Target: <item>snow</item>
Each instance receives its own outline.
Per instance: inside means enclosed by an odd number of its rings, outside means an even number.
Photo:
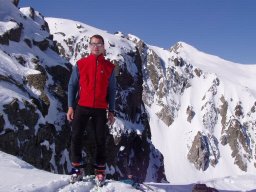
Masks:
[[[14,156],[5,153],[0,151],[0,192],[88,192],[99,191],[96,186],[89,182],[80,182],[73,184],[69,184],[69,180],[70,176],[66,175],[56,174],[41,170],[38,169]],[[230,176],[222,178],[214,179],[206,181],[205,182],[209,187],[213,187],[217,189],[224,189],[218,191],[248,191],[253,189],[256,185],[256,175],[239,175],[237,176]],[[149,182],[145,184],[148,184],[156,192],[189,192],[193,189],[193,184],[178,185],[178,184],[173,185],[168,183],[157,183]],[[120,182],[111,180],[107,180],[107,184],[100,189],[101,192],[133,192],[140,191],[127,184]]]
[[[37,169],[31,165],[21,160],[14,156],[5,153],[0,151],[0,173],[1,171],[0,180],[0,192],[57,192],[77,192],[98,191],[96,186],[90,182],[81,182],[73,184],[69,184],[69,180],[70,176],[66,175],[55,174],[41,170]],[[117,181],[107,180],[108,183],[99,190],[102,192],[113,192],[124,191],[134,192],[139,191],[131,186]],[[163,192],[164,190],[153,186],[156,192]],[[46,144],[48,142],[43,142]]]
[[[178,42],[181,46],[178,51],[179,51],[178,55],[190,63],[207,72],[212,73],[218,74],[218,76],[231,82],[242,85],[242,86],[251,88],[256,91],[256,85],[252,80],[256,75],[256,65],[254,64],[251,65],[247,64],[241,64],[228,61],[221,58],[217,56],[211,55],[204,53],[189,45],[183,42]],[[239,81],[236,80],[239,79]]]
[[[0,22],[0,35],[2,35],[7,31],[13,28],[19,27],[18,26],[18,24],[14,22],[10,21],[8,22]]]
[[[221,105],[219,98],[223,95],[229,99],[228,104],[232,110],[228,111],[227,115],[231,116],[238,101],[243,101],[245,114],[249,111],[255,102],[256,94],[256,85],[253,80],[256,76],[256,65],[243,65],[224,60],[218,57],[204,53],[183,42],[178,42],[179,46],[175,53],[158,47],[148,45],[149,52],[154,51],[161,59],[161,68],[156,71],[163,74],[167,68],[173,67],[172,58],[177,56],[182,58],[196,67],[203,70],[203,77],[197,77],[190,80],[191,88],[186,89],[181,98],[174,94],[172,99],[180,105],[180,109],[176,115],[174,123],[169,127],[158,118],[156,114],[160,109],[159,105],[146,106],[146,110],[149,116],[153,144],[164,156],[165,173],[170,184],[162,183],[148,183],[154,187],[156,191],[191,191],[194,183],[205,183],[209,186],[220,190],[235,191],[247,191],[256,189],[256,175],[253,163],[249,164],[247,173],[243,172],[235,165],[229,162],[234,162],[229,148],[220,145],[221,156],[216,167],[209,167],[205,172],[196,170],[194,166],[188,162],[186,155],[192,141],[198,130],[203,130],[212,134],[219,138],[221,134],[221,129],[205,128],[201,120],[203,113],[198,114],[190,123],[184,120],[187,106],[192,106],[194,111],[201,111],[201,106],[205,105],[204,96],[213,100],[216,105]],[[40,170],[17,158],[0,151],[0,192],[16,191],[55,192],[74,191],[79,192],[96,190],[91,183],[77,183],[73,185],[68,183],[69,176],[55,174]],[[127,68],[130,74],[136,78],[137,68],[126,53],[135,52],[135,45],[132,41],[141,41],[136,35],[128,34],[128,39],[120,32],[115,35],[79,22],[65,19],[46,18],[55,40],[61,43],[64,39],[63,34],[67,38],[74,40],[72,47],[78,42],[82,41],[82,50],[88,45],[89,39],[84,38],[98,33],[104,37],[107,51],[106,58],[120,62],[121,68],[125,61],[130,64]],[[10,81],[14,80],[21,84],[27,75],[41,73],[34,69],[35,64],[33,60],[38,56],[41,65],[49,66],[62,65],[67,62],[50,49],[42,51],[37,47],[29,48],[23,41],[17,42],[10,41],[8,46],[0,45],[0,75],[11,77]],[[4,0],[0,0],[0,35],[17,26],[16,22],[9,22],[9,17],[23,24],[22,38],[39,41],[49,36],[48,32],[42,30],[40,26],[44,23],[43,17],[35,10],[35,20],[29,17],[31,8],[21,8],[20,12],[11,2]],[[13,84],[1,80],[0,89],[0,111],[3,111],[3,105],[11,102],[14,97],[20,101],[29,99],[27,94]],[[55,98],[49,98],[51,105],[48,114],[44,119],[41,114],[38,124],[46,121],[53,124],[58,128],[58,122],[62,122],[66,115],[58,111],[58,104]],[[118,137],[129,128],[140,134],[143,129],[143,125],[117,119],[116,123],[113,127],[115,131],[113,135]],[[104,186],[101,191],[137,191],[130,186],[116,181],[109,181],[108,185]],[[221,79],[217,95],[212,95],[208,90],[216,78]],[[61,161],[70,165],[68,150],[64,149]],[[55,150],[55,145],[50,145],[49,141],[45,140],[40,144],[49,149]],[[36,97],[42,93],[33,87],[28,90],[31,95]],[[14,58],[20,55],[27,61],[24,66],[18,63]],[[81,55],[72,54],[70,61],[73,65]],[[7,116],[3,114],[6,123],[5,127],[12,128]],[[244,121],[256,118],[252,115],[247,115]],[[151,90],[153,86],[149,79],[146,80]],[[53,80],[49,75],[47,83],[51,84]],[[55,162],[52,157],[51,165],[56,169]],[[219,119],[214,127],[221,127]],[[182,68],[177,68],[178,73],[183,73]],[[150,175],[152,169],[148,169],[148,175]],[[169,103],[169,98],[162,103]],[[163,77],[158,81],[165,81]],[[250,135],[256,135],[253,131]],[[23,16],[28,16],[25,20]],[[55,114],[60,114],[57,118]],[[110,173],[112,168],[108,168]],[[63,48],[68,50],[67,46]]]
[[[248,163],[248,168],[247,173],[243,172],[234,164],[229,162],[235,162],[231,154],[232,152],[229,147],[225,147],[219,144],[220,158],[218,164],[214,167],[210,166],[206,171],[198,171],[187,159],[187,155],[194,137],[199,130],[214,136],[219,139],[221,135],[221,126],[220,119],[216,119],[216,123],[209,127],[205,127],[202,120],[205,113],[211,109],[210,104],[205,102],[211,101],[217,107],[223,104],[219,99],[223,95],[231,100],[228,101],[229,109],[227,116],[232,116],[239,101],[243,101],[243,106],[244,114],[250,114],[251,107],[254,105],[256,87],[253,80],[256,75],[256,65],[243,65],[227,61],[215,56],[204,53],[183,42],[179,42],[179,47],[176,51],[176,53],[153,46],[148,47],[155,52],[162,59],[164,64],[163,69],[174,65],[169,60],[175,56],[180,57],[187,62],[193,64],[193,67],[203,70],[203,76],[194,78],[189,81],[191,87],[186,90],[178,99],[173,94],[171,99],[180,104],[180,109],[172,125],[168,126],[157,117],[156,111],[160,111],[156,101],[150,106],[146,106],[146,110],[150,118],[150,127],[152,135],[152,142],[157,149],[162,153],[164,157],[165,172],[168,181],[178,185],[183,185],[200,182],[219,189],[236,191],[251,190],[256,189],[256,185],[252,178],[256,177],[254,163]],[[185,117],[187,106],[192,106],[194,111],[197,113],[190,123],[184,119]],[[221,80],[218,87],[211,87],[217,78]],[[207,117],[207,122],[215,118],[213,111]],[[252,116],[247,116],[244,121],[253,120]],[[212,89],[218,89],[215,96],[210,90]],[[182,73],[181,67],[176,70]],[[241,183],[236,181],[236,179],[241,180]],[[202,110],[202,106],[206,107]],[[215,178],[223,178],[222,180]],[[255,133],[251,133],[253,136]]]
[[[217,166],[208,168],[205,172],[196,170],[192,164],[188,162],[186,155],[189,149],[189,143],[191,143],[198,130],[203,129],[202,119],[203,111],[200,118],[194,118],[190,124],[184,120],[185,109],[188,105],[193,107],[195,111],[201,111],[201,107],[205,103],[202,99],[205,95],[209,98],[213,99],[215,104],[219,104],[218,98],[220,98],[221,94],[236,101],[242,100],[248,102],[245,111],[249,111],[254,102],[256,87],[252,80],[256,75],[256,65],[243,65],[227,61],[215,56],[204,53],[183,42],[180,42],[181,46],[177,51],[177,55],[192,64],[197,68],[202,69],[204,74],[204,81],[199,78],[192,79],[190,83],[193,88],[189,89],[179,98],[174,95],[174,99],[181,108],[177,115],[174,123],[169,128],[155,115],[161,108],[153,103],[151,107],[145,106],[150,118],[150,125],[152,136],[152,142],[159,151],[163,154],[164,158],[165,171],[168,181],[176,185],[188,185],[192,183],[202,182],[210,184],[220,189],[231,190],[251,190],[256,188],[256,186],[252,179],[246,180],[252,185],[244,185],[239,183],[231,187],[229,182],[223,185],[215,180],[218,178],[221,182],[224,177],[226,182],[230,179],[236,183],[238,179],[243,178],[243,172],[235,165],[229,163],[234,161],[231,156],[231,150],[220,146],[222,152]],[[107,57],[113,60],[117,60],[121,65],[124,60],[120,55],[124,55],[122,50],[134,50],[134,45],[126,40],[121,40],[123,34],[119,33],[114,36],[106,32],[81,23],[63,19],[50,18],[46,18],[52,33],[55,34],[54,39],[60,42],[63,41],[63,34],[65,34],[65,39],[69,37],[75,40],[74,44],[86,36],[97,34],[102,35],[106,41]],[[149,53],[152,49],[162,60],[160,64],[162,71],[157,69],[159,73],[163,73],[167,68],[173,66],[172,58],[176,55],[167,50],[157,47],[149,45]],[[118,126],[114,126],[114,131],[113,135],[117,137],[125,130],[125,125],[140,130],[135,126],[123,121],[117,120]],[[208,91],[212,83],[216,78],[220,78],[221,82],[218,95],[214,96]],[[137,71],[136,67],[132,64],[126,67],[133,76]],[[216,136],[220,135],[220,130],[209,127],[209,130],[203,130],[210,132]],[[254,170],[256,168],[250,167],[247,175],[252,174],[250,178],[255,178]],[[140,39],[130,34],[128,35],[131,41],[139,41]],[[229,102],[229,106],[234,109],[237,103],[235,102]],[[78,58],[72,56],[70,61],[73,65]],[[79,34],[77,28],[78,23],[80,27]],[[181,74],[183,69],[177,69]],[[216,127],[221,127],[218,121]],[[162,102],[169,103],[168,99]],[[83,41],[87,44],[89,39]],[[126,57],[125,61],[130,61]],[[150,86],[150,81],[146,83]],[[68,30],[65,26],[69,26]],[[163,82],[163,79],[158,80]]]
[[[65,50],[69,50],[69,49],[64,41],[64,37],[72,41],[70,46],[74,46],[78,42],[83,42],[81,45],[76,45],[77,49],[80,46],[80,51],[75,54],[71,53],[69,62],[74,65],[77,60],[81,58],[80,52],[89,52],[86,48],[89,43],[89,39],[85,38],[97,34],[102,35],[104,39],[105,43],[106,53],[106,58],[112,60],[119,61],[119,63],[125,62],[123,56],[126,51],[131,50],[135,51],[135,44],[128,40],[117,35],[110,34],[105,31],[95,28],[80,22],[66,19],[61,19],[46,17],[45,19],[49,25],[50,31],[54,35],[54,39],[62,44]],[[133,75],[137,73],[137,68],[133,65],[128,66],[131,74]]]

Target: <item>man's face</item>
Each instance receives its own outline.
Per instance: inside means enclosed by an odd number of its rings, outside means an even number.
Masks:
[[[103,42],[102,43],[101,39],[95,38],[93,37],[91,40],[89,47],[90,46],[91,53],[95,55],[95,56],[99,56],[100,54],[104,54],[105,50]]]

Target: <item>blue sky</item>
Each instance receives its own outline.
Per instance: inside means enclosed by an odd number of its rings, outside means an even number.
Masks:
[[[70,19],[75,20],[112,33],[120,31],[126,34],[130,33],[137,36],[149,44],[167,49],[179,41],[183,41],[204,52],[222,57],[224,59],[240,63],[256,64],[256,1],[252,0],[20,0],[20,7],[30,6],[47,17],[53,17]]]

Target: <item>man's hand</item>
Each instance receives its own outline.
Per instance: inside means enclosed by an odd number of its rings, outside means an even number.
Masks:
[[[108,112],[108,121],[109,125],[113,125],[115,121],[114,113],[112,112]]]
[[[72,107],[69,107],[68,110],[67,115],[67,119],[68,121],[72,121],[74,117],[74,111]]]

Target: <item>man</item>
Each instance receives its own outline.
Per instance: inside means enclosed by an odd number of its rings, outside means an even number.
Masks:
[[[90,39],[89,47],[91,52],[89,56],[79,60],[74,67],[69,81],[68,90],[68,106],[67,119],[72,122],[71,154],[72,165],[76,180],[81,180],[82,178],[81,168],[84,167],[81,154],[82,136],[89,118],[92,120],[96,141],[96,159],[95,170],[96,180],[103,183],[105,179],[105,165],[106,161],[105,152],[106,130],[106,125],[107,121],[111,124],[113,124],[115,120],[114,115],[115,93],[116,89],[116,82],[114,72],[114,64],[104,59],[105,50],[103,37],[99,35],[93,35]],[[76,97],[78,97],[78,103],[74,112]]]

